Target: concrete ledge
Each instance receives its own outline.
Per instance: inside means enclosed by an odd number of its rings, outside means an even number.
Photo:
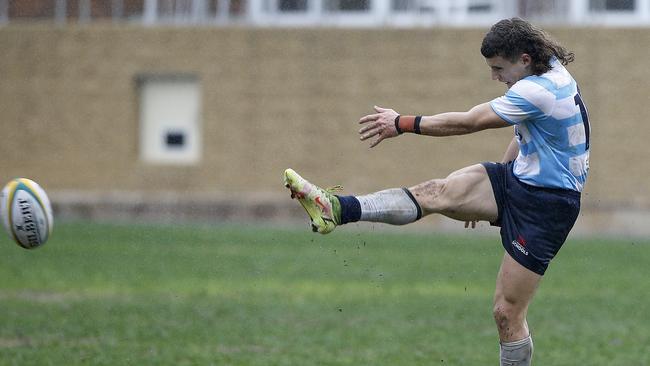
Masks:
[[[50,195],[55,216],[62,220],[123,221],[162,222],[190,222],[194,221],[207,222],[288,221],[295,220],[303,214],[302,208],[287,197],[283,200],[279,197],[262,194],[231,195],[215,194],[200,195],[196,194],[181,195],[174,193],[141,194],[132,192],[90,193],[56,192]]]
[[[86,193],[60,191],[50,193],[56,221],[77,220],[88,220],[102,222],[205,223],[235,222],[240,223],[293,224],[308,226],[308,220],[299,204],[289,199],[288,195],[259,193],[249,194],[195,194],[159,193],[145,194],[132,192]],[[587,204],[583,205],[581,214],[571,235],[592,236],[650,237],[650,207],[618,204]],[[465,232],[463,223],[437,215],[427,217],[415,224],[408,226],[408,230],[450,232]],[[378,224],[357,224],[361,228],[400,230],[404,229]],[[480,223],[477,232],[498,231],[486,223]]]

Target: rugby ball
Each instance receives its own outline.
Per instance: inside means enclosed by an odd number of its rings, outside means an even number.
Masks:
[[[51,206],[48,198],[44,190],[35,182],[29,179],[23,178],[18,178],[11,181],[5,186],[0,195],[0,211],[5,229],[11,238],[20,246],[26,249],[33,249],[41,246],[49,239],[53,226],[53,218]]]

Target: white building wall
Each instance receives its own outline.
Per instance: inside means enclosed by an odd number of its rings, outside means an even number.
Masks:
[[[140,14],[122,14],[129,0],[111,0],[111,19],[115,22],[139,22],[144,25],[153,26],[161,24],[184,25],[211,25],[218,26],[235,24],[259,27],[382,27],[484,26],[491,24],[499,19],[517,16],[532,20],[538,23],[577,26],[650,26],[650,0],[345,0],[142,0]],[[78,0],[77,18],[72,18],[67,0],[48,0],[53,2],[51,20],[56,22],[77,21],[88,22],[93,20],[90,0]],[[0,24],[12,21],[8,0],[0,0]]]

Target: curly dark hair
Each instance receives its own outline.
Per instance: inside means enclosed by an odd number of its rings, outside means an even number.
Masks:
[[[544,31],[534,26],[530,23],[520,18],[512,18],[502,20],[493,25],[488,33],[484,37],[481,48],[481,54],[486,58],[491,58],[496,56],[500,56],[513,62],[523,53],[529,54],[532,60],[531,68],[531,72],[536,75],[541,75],[551,69],[550,61],[553,56],[557,57],[563,65],[566,65],[574,60],[574,53],[569,51],[562,46]]]

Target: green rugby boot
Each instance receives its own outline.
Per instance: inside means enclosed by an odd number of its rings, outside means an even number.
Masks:
[[[326,189],[321,188],[307,181],[290,168],[284,171],[284,181],[285,185],[291,192],[291,198],[296,198],[307,212],[311,221],[312,231],[324,234],[331,233],[340,222],[341,209],[338,198],[332,194],[332,192],[343,189],[339,186]]]

